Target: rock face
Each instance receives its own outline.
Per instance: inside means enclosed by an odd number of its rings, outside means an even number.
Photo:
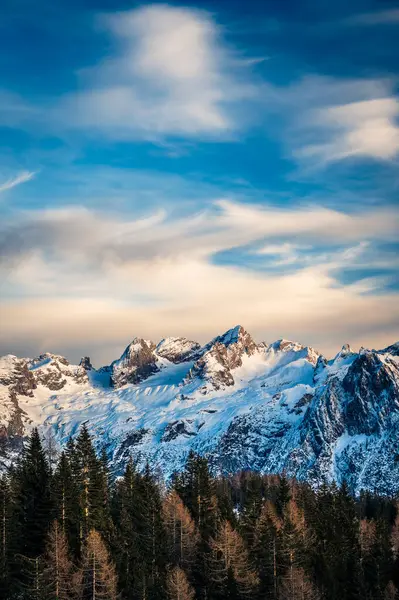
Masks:
[[[156,353],[158,356],[166,359],[173,363],[177,364],[183,362],[193,360],[199,356],[201,352],[201,345],[196,342],[194,342],[182,337],[170,337],[162,340],[156,347]]]
[[[86,358],[77,367],[58,355],[44,354],[35,359],[21,359],[11,355],[0,358],[0,464],[6,464],[19,450],[23,439],[34,425],[53,430],[60,444],[64,444],[83,422],[87,423],[96,439],[109,448],[116,474],[120,472],[131,455],[143,466],[147,460],[162,468],[166,476],[181,468],[190,448],[207,455],[215,471],[229,473],[241,469],[255,469],[267,473],[284,472],[316,485],[325,480],[341,482],[344,478],[355,492],[365,489],[391,494],[399,491],[399,376],[398,343],[379,351],[361,349],[358,353],[345,344],[333,360],[328,360],[312,348],[287,340],[257,344],[243,328],[238,326],[215,338],[203,347],[184,338],[165,338],[158,345],[136,337],[119,359],[97,371]]]
[[[81,367],[87,371],[91,371],[93,369],[93,365],[91,364],[90,357],[89,357],[86,356],[81,358],[79,365]]]
[[[199,378],[205,382],[201,389],[204,394],[211,390],[221,390],[234,385],[234,379],[232,371],[242,366],[244,356],[250,357],[254,355],[258,350],[257,346],[251,337],[241,326],[237,326],[224,334],[213,339],[210,343],[205,346],[201,357],[196,362],[189,373],[187,381]]]
[[[120,358],[111,364],[111,380],[114,387],[118,388],[130,383],[136,384],[145,379],[159,370],[157,363],[157,358],[154,352],[156,347],[153,342],[138,338],[135,338],[125,350]]]

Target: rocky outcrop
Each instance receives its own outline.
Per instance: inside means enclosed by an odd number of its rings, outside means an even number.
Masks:
[[[91,364],[90,357],[86,356],[84,357],[82,357],[80,361],[79,366],[83,368],[84,370],[89,371],[93,370],[93,365]]]
[[[65,357],[48,353],[46,353],[28,362],[29,369],[35,380],[37,385],[41,385],[53,391],[57,391],[61,390],[69,383],[73,382],[79,384],[84,384],[88,382],[88,377],[85,369],[81,366],[71,365]]]
[[[138,383],[142,381],[159,370],[158,360],[154,352],[156,347],[153,342],[138,338],[135,338],[125,350],[120,358],[111,364],[111,380],[114,387],[118,388],[129,383]]]
[[[221,336],[216,337],[208,344],[204,348],[203,355],[196,362],[188,374],[187,381],[199,378],[204,381],[202,392],[206,393],[210,390],[219,390],[234,385],[235,381],[232,372],[243,364],[243,358],[252,356],[258,351],[258,347],[250,335],[241,326],[237,326]]]
[[[163,339],[156,347],[156,354],[161,357],[166,359],[173,363],[178,364],[182,362],[191,361],[198,358],[202,349],[200,344],[182,337],[169,337]]]

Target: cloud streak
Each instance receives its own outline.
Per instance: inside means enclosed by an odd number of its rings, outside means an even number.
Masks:
[[[393,328],[398,315],[398,307],[394,297],[384,292],[378,280],[366,280],[343,286],[335,272],[344,267],[352,267],[373,255],[372,244],[379,240],[396,242],[399,216],[394,212],[371,211],[361,214],[350,214],[321,208],[293,207],[285,210],[241,204],[224,199],[218,200],[206,211],[174,219],[164,212],[130,220],[77,208],[29,213],[3,227],[1,251],[4,256],[1,314],[6,327],[3,331],[3,345],[12,348],[21,336],[34,341],[39,349],[58,349],[94,345],[101,339],[102,344],[96,359],[107,360],[111,358],[109,349],[137,334],[153,337],[172,334],[185,334],[203,339],[236,322],[242,322],[261,337],[298,337],[314,343],[327,352],[338,338],[355,341],[363,336],[362,344],[372,339],[373,332]],[[259,245],[258,255],[274,267],[264,272],[256,272],[244,266],[218,264],[214,259],[218,252],[241,248],[253,244]],[[303,260],[308,252],[312,259]]]
[[[25,171],[20,173],[14,177],[9,179],[2,183],[0,183],[0,193],[11,189],[23,183],[30,181],[34,177],[36,172]]]

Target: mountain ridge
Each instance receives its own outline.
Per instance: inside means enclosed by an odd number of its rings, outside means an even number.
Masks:
[[[109,454],[115,473],[119,473],[131,455],[141,464],[148,460],[168,475],[182,466],[190,449],[207,455],[214,470],[227,473],[242,469],[254,469],[268,473],[284,471],[316,486],[323,480],[340,482],[345,478],[355,492],[363,488],[386,493],[396,491],[399,480],[399,365],[396,342],[382,350],[361,349],[357,353],[347,345],[330,361],[311,347],[287,340],[257,344],[243,327],[236,326],[202,346],[185,338],[166,338],[157,343],[135,337],[119,358],[107,366],[95,369],[86,355],[78,365],[72,365],[62,356],[46,353],[32,360],[9,355],[0,358],[0,421],[1,459],[4,469],[15,457],[32,426],[38,426],[43,433],[52,432],[61,447],[84,421],[96,437],[102,440]]]

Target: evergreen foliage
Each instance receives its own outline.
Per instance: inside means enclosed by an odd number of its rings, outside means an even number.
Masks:
[[[184,470],[165,487],[147,466],[142,472],[130,460],[122,477],[112,478],[104,449],[98,455],[87,427],[83,426],[76,439],[68,441],[65,451],[48,457],[38,430],[33,431],[20,460],[0,481],[0,600],[320,600],[399,600],[399,516],[397,499],[365,493],[354,499],[345,483],[340,487],[324,484],[317,490],[286,477],[245,472],[228,477],[213,477],[206,459],[191,452]]]

